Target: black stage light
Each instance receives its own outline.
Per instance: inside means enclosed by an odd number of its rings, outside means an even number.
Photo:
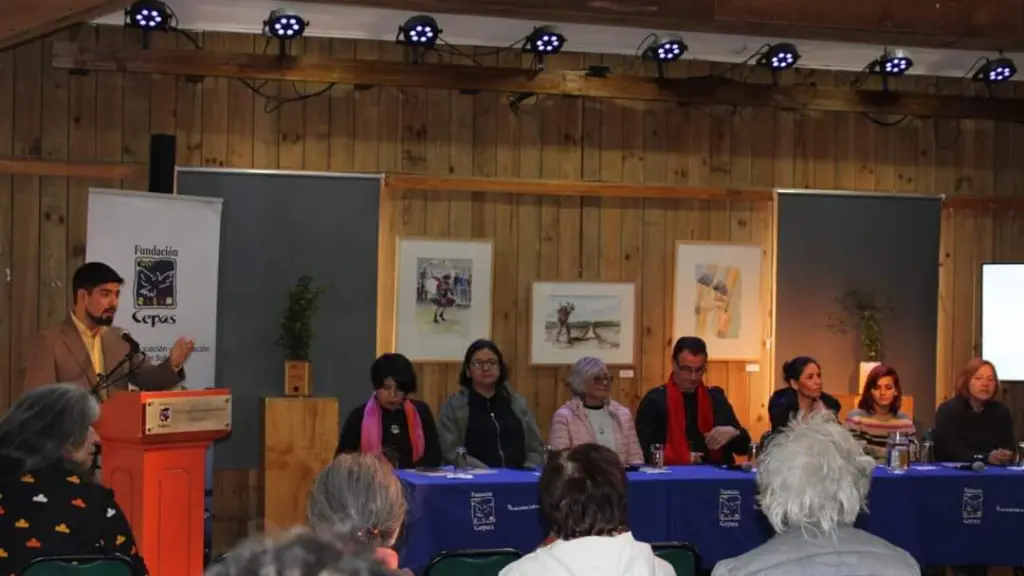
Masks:
[[[399,27],[399,35],[396,39],[399,43],[422,48],[432,48],[438,41],[442,32],[437,22],[432,16],[421,14],[409,18],[404,24]]]
[[[986,59],[973,75],[973,79],[988,84],[1001,83],[1009,80],[1017,73],[1017,69],[1013,60],[1004,57],[1000,57],[995,59]]]
[[[758,66],[766,67],[774,71],[782,70],[794,67],[801,57],[795,45],[791,43],[776,43],[778,44],[769,45],[756,61]]]

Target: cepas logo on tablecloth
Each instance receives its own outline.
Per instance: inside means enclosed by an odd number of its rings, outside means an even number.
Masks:
[[[136,311],[132,314],[132,321],[152,327],[164,324],[176,325],[177,317],[172,311],[176,309],[178,303],[177,294],[178,250],[171,246],[159,247],[146,247],[135,245],[133,305]]]

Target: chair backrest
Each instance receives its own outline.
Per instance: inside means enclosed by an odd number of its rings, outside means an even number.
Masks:
[[[673,568],[677,576],[698,576],[701,572],[701,556],[694,546],[685,542],[668,542],[664,543],[656,543],[651,545],[655,555],[669,563]]]
[[[520,558],[523,554],[513,549],[491,549],[489,550],[471,550],[443,552],[434,557],[424,571],[424,576],[497,576],[502,569]]]
[[[118,555],[98,556],[65,556],[43,557],[34,560],[21,572],[21,576],[133,576],[132,564],[126,557]]]

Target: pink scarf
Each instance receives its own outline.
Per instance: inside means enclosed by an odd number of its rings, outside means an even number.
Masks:
[[[374,394],[366,404],[364,411],[361,432],[361,453],[378,454],[382,452],[382,410]],[[411,443],[413,451],[413,463],[418,462],[422,458],[425,447],[424,433],[420,416],[411,401],[405,400],[402,404],[409,430]]]

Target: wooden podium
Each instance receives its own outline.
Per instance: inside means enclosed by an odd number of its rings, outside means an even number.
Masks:
[[[118,392],[102,404],[100,417],[95,426],[101,440],[101,476],[103,484],[114,491],[115,498],[129,520],[140,551],[152,576],[201,576],[203,571],[205,470],[207,449],[212,441],[228,434],[231,429],[231,394],[225,389],[154,392]]]

